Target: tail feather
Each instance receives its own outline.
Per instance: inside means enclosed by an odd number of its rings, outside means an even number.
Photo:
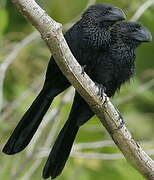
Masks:
[[[53,99],[48,100],[50,99],[45,98],[46,92],[43,90],[42,90],[37,97],[30,107],[24,115],[20,122],[18,124],[11,136],[6,144],[3,149],[3,152],[9,155],[11,155],[17,153],[21,151],[28,145],[36,131],[49,107]]]
[[[53,179],[57,177],[62,171],[65,165],[68,158],[74,141],[76,136],[79,129],[79,127],[73,122],[75,121],[70,121],[68,120],[65,124],[60,133],[54,145],[46,163],[43,172],[43,178],[47,178],[51,176],[52,178]]]
[[[51,176],[53,179],[60,175],[65,165],[71,151],[72,146],[80,126],[87,122],[94,114],[88,105],[82,97],[76,92],[74,99],[74,100],[70,114],[68,119],[57,138],[55,143],[50,153],[47,161],[44,168],[43,173],[43,178],[47,178]]]

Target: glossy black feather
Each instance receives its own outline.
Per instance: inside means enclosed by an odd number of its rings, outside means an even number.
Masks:
[[[73,106],[70,113],[69,118],[65,124],[57,138],[57,139],[48,158],[48,159],[44,168],[43,175],[44,178],[48,178],[50,176],[53,178],[57,177],[61,172],[63,169],[68,158],[74,141],[77,134],[78,130],[80,126],[78,123],[78,119],[80,116],[80,122],[85,122],[85,119],[89,118],[93,116],[93,113],[89,107],[86,112],[79,110],[83,108],[84,109],[86,105],[87,105],[85,101],[83,101],[81,96],[77,93],[76,94],[74,101]],[[78,101],[80,101],[81,102],[79,106]]]

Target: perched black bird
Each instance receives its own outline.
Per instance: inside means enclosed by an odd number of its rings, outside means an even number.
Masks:
[[[119,22],[112,26],[111,33],[111,37],[112,41],[110,47],[106,50],[98,57],[97,64],[89,75],[93,81],[97,83],[100,87],[104,88],[102,90],[110,97],[114,95],[117,89],[119,89],[122,84],[129,80],[134,73],[135,67],[134,63],[135,57],[135,49],[143,42],[148,42],[152,40],[152,37],[150,33],[146,28],[139,24],[132,22]],[[59,175],[62,171],[69,156],[74,140],[81,125],[88,121],[94,114],[88,105],[80,95],[76,92],[72,108],[68,119],[57,138],[44,168],[43,175],[44,179],[49,177],[54,178]]]
[[[80,64],[80,65],[85,66],[85,64],[89,71],[95,64],[100,52],[109,45],[111,41],[109,28],[117,21],[125,19],[124,13],[118,8],[114,7],[110,5],[102,4],[98,4],[89,7],[83,14],[81,19],[66,32],[65,38],[73,54]],[[62,92],[71,85],[64,75],[62,73],[59,68],[55,62],[52,56],[48,65],[45,82],[43,87],[41,91],[30,107],[24,115],[12,134],[8,141],[4,147],[3,152],[9,155],[17,153],[23,150],[28,144],[32,138],[43,118],[50,105],[55,97]]]

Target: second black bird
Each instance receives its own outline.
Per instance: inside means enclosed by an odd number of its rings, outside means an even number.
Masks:
[[[97,60],[97,63],[93,69],[89,74],[92,80],[98,84],[102,88],[102,92],[104,92],[110,97],[114,95],[117,89],[120,89],[121,85],[130,79],[134,73],[135,67],[134,63],[135,59],[135,49],[143,42],[148,42],[152,40],[152,37],[150,33],[146,28],[141,25],[137,23],[129,22],[119,22],[112,26],[111,31],[111,39],[112,39],[110,47],[104,51],[100,55]],[[44,168],[43,175],[44,179],[49,177],[54,178],[58,176],[62,171],[69,156],[74,140],[81,125],[88,121],[93,115],[94,117],[94,112],[90,108],[83,98],[76,92],[72,108],[68,119],[57,138],[55,143],[51,151],[47,161]]]

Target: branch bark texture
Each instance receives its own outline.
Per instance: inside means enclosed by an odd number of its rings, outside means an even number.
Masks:
[[[43,39],[47,44],[56,61],[56,62],[64,74],[90,106],[96,114],[100,119],[102,123],[105,127],[116,144],[122,152],[128,161],[146,178],[150,180],[154,180],[154,162],[141,148],[134,140],[124,123],[123,119],[119,112],[113,105],[109,100],[105,93],[102,101],[97,95],[98,89],[93,82],[86,73],[83,78],[83,75],[81,74],[82,70],[80,66],[72,54],[63,36],[62,31],[62,25],[56,22],[50,17],[47,14],[34,0],[11,0],[18,8],[21,12],[34,26],[40,33]]]

